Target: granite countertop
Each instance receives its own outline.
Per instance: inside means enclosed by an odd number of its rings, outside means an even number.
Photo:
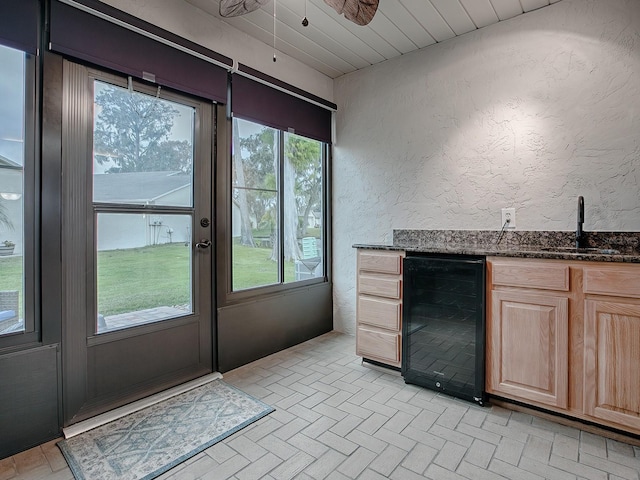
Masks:
[[[403,250],[407,252],[424,253],[492,256],[610,262],[640,263],[640,232],[586,232],[582,243],[584,248],[575,249],[575,233],[554,231],[507,231],[501,236],[500,231],[434,230],[394,230],[393,244],[354,244],[353,248],[364,248],[390,250]]]

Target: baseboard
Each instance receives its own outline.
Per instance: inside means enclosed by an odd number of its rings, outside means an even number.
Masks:
[[[366,366],[375,370],[382,371],[386,373],[390,373],[400,375],[401,371],[400,367],[396,367],[392,366],[373,360],[366,358],[362,358],[361,362],[363,366]]]
[[[566,426],[571,427],[607,438],[636,446],[640,446],[640,437],[636,435],[584,421],[553,413],[548,411],[530,407],[519,403],[515,403],[494,397],[490,397],[489,403],[509,410],[525,413]]]

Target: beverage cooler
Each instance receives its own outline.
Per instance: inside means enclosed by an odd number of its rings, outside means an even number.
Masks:
[[[406,257],[404,261],[403,302],[403,317],[402,374],[406,383],[415,384],[480,404],[484,403],[485,293],[485,257],[456,255],[414,254]]]

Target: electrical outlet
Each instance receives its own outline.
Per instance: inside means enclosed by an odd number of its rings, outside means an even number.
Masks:
[[[504,229],[516,229],[515,216],[515,208],[502,208],[502,225]]]

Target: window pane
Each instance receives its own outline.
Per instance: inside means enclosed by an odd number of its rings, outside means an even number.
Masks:
[[[278,218],[278,197],[277,192],[278,132],[274,129],[239,119],[234,118],[232,169],[233,195],[232,202],[232,262],[233,290],[238,290],[279,283],[279,245],[277,240]]]
[[[322,234],[323,230],[322,185],[322,143],[292,134],[284,133],[284,174],[283,178],[284,218],[283,226],[284,240],[285,282],[299,281],[323,276],[323,249]]]
[[[94,202],[118,203],[173,206],[193,206],[192,183],[195,108],[187,106],[98,81],[94,81]]]
[[[0,46],[0,129],[0,317],[0,335],[25,331],[24,314],[24,264],[23,253],[24,249],[23,178],[25,143],[25,88],[26,78],[24,53],[4,46]]]
[[[253,190],[234,189],[234,201],[232,207],[232,233],[233,237],[232,246],[232,265],[233,291],[278,283],[279,272],[278,263],[279,254],[277,230],[277,196],[276,192]],[[248,204],[260,204],[264,212],[259,221],[253,210],[250,211],[249,224],[247,228],[250,234],[245,237],[243,233],[243,217],[236,201],[242,191],[246,194]]]
[[[277,137],[278,131],[272,128],[264,126],[245,120],[234,118],[233,125],[234,129],[232,177],[232,183],[234,187],[264,189],[275,191],[277,188],[276,177],[278,157],[277,153],[278,143]]]
[[[98,307],[97,332],[101,333],[190,314],[192,310],[191,274],[192,270],[192,249],[190,244],[192,220],[191,215],[160,215],[99,213],[97,217],[97,289]]]

